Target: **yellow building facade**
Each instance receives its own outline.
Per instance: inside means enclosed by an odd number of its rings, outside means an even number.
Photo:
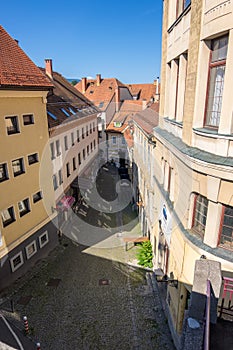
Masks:
[[[45,147],[49,141],[48,126],[46,108],[46,99],[48,91],[52,86],[49,81],[26,55],[12,38],[0,26],[0,34],[2,46],[6,51],[1,58],[0,99],[0,208],[0,257],[1,261],[0,274],[0,290],[23,274],[40,258],[46,255],[55,245],[57,241],[56,227],[51,223],[55,215],[52,209],[54,205],[54,194],[52,180],[52,167],[49,153],[44,153]],[[8,65],[8,60],[13,57],[21,62],[20,67]],[[41,169],[41,158],[46,168]]]

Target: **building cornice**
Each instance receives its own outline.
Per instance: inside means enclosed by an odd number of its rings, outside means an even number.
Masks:
[[[181,161],[187,166],[193,170],[208,175],[218,177],[224,179],[233,181],[233,173],[232,169],[233,165],[233,157],[226,157],[218,155],[199,149],[195,147],[189,146],[183,142],[180,138],[175,136],[171,133],[159,127],[154,128],[154,133],[157,139],[166,147]]]

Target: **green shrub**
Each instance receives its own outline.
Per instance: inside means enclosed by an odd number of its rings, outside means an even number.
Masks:
[[[152,252],[152,246],[150,241],[147,241],[142,243],[137,254],[138,262],[138,264],[142,266],[151,268],[153,267],[152,260],[153,255]]]

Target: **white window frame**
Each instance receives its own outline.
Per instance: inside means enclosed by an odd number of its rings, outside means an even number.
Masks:
[[[19,253],[18,253],[10,259],[10,263],[11,267],[13,273],[14,272],[24,264],[23,255],[21,250]],[[13,260],[14,260],[19,257],[20,255],[21,261],[17,266],[14,266]]]
[[[34,255],[37,253],[37,247],[35,239],[34,241],[33,241],[25,247],[26,255],[27,259],[29,259]],[[31,246],[34,246],[35,249],[31,255],[29,252],[29,250]]]
[[[49,231],[46,231],[40,235],[39,238],[39,244],[40,248],[44,247],[49,241],[48,232]],[[47,238],[48,239],[44,242],[42,242],[42,238],[45,234]]]

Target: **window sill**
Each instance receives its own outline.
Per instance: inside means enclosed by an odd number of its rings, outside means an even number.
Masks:
[[[233,245],[229,246],[227,246],[223,244],[219,244],[218,247],[223,249],[227,251],[233,251]]]
[[[8,135],[12,135],[19,134],[21,133],[18,131],[14,131],[16,132],[7,132]]]
[[[3,226],[4,228],[8,226],[12,223],[16,221],[15,219],[13,219],[3,222]]]
[[[1,180],[0,178],[0,183],[6,181],[10,179],[8,178],[2,178]]]
[[[205,127],[203,128],[193,128],[193,132],[198,135],[211,138],[218,139],[222,139],[233,140],[233,135],[231,134],[219,134],[217,129],[209,128]]]
[[[14,173],[14,177],[20,176],[21,175],[26,173],[23,171],[22,172],[16,173]]]
[[[181,128],[183,127],[183,122],[179,122],[174,119],[170,119],[169,117],[165,117],[164,120],[166,122],[177,126]]]
[[[26,215],[28,213],[30,213],[30,210],[26,210],[20,213],[20,217],[22,217]]]

